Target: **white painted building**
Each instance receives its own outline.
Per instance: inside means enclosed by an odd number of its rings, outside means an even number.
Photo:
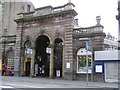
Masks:
[[[115,37],[114,37],[109,33],[108,33],[105,38],[104,41],[104,50],[109,50],[107,51],[112,50],[118,50],[118,48],[119,46],[117,41]]]

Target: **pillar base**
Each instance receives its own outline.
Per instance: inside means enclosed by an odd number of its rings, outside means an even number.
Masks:
[[[76,79],[74,74],[71,72],[66,72],[65,74],[64,72],[64,77],[62,77],[66,80],[75,80]]]
[[[20,76],[19,71],[14,71],[14,76],[18,76],[19,77]]]

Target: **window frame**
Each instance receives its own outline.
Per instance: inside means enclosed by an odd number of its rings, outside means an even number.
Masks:
[[[81,56],[85,56],[85,60],[86,60],[86,54],[81,54],[81,55],[78,55],[78,53],[77,53],[77,74],[87,74],[87,71],[85,72],[84,69],[83,70],[84,72],[80,71],[80,67],[79,67],[79,57],[81,57]],[[88,57],[90,57],[91,58],[91,65],[87,67],[91,69],[88,69],[88,74],[91,74],[92,73],[92,63],[93,63],[93,57],[92,57],[92,52],[89,51],[89,53],[88,53]],[[85,53],[86,52],[86,49],[85,48],[81,48],[78,50],[78,52],[81,52],[81,53],[84,52]],[[84,50],[84,51],[81,51],[81,50]],[[86,67],[86,64],[85,64],[85,67]],[[90,72],[89,70],[91,70]],[[79,53],[80,54],[80,53]],[[82,70],[82,69],[81,69]]]

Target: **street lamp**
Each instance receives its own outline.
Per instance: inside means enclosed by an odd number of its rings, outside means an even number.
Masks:
[[[6,40],[6,36],[7,30],[8,29],[4,28],[2,39],[3,45],[3,53],[2,60],[2,64],[6,63],[5,60],[5,52]]]
[[[86,53],[86,66],[87,74],[86,76],[87,86],[88,84],[89,79],[88,74],[88,62],[89,64],[88,59],[88,51],[92,52],[92,42],[90,41],[85,41]],[[91,73],[91,80],[92,78],[92,71]],[[92,54],[91,52],[91,56],[92,58]],[[92,65],[91,66],[92,68]]]

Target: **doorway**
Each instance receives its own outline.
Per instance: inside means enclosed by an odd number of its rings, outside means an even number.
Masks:
[[[62,65],[63,61],[62,63],[63,55],[63,43],[62,39],[58,38],[56,40],[55,38],[54,45],[54,51],[53,64],[54,62],[53,66],[54,64],[53,68],[54,74],[53,72],[54,77],[62,77]]]
[[[14,56],[15,54],[13,50],[12,51],[12,46],[11,49],[8,51],[6,56],[7,56],[5,63],[7,66],[7,68],[14,69]]]
[[[44,35],[39,36],[36,40],[36,45],[35,60],[35,67],[34,72],[35,70],[35,76],[49,77],[49,71],[50,59],[50,55],[51,54],[47,53],[47,49],[50,43],[50,41],[48,37]]]
[[[24,44],[24,72],[25,76],[30,76],[31,62],[32,50],[32,46],[31,41],[27,40]]]
[[[30,69],[31,63],[30,62],[26,62],[26,73],[25,71],[26,76],[30,76]]]

